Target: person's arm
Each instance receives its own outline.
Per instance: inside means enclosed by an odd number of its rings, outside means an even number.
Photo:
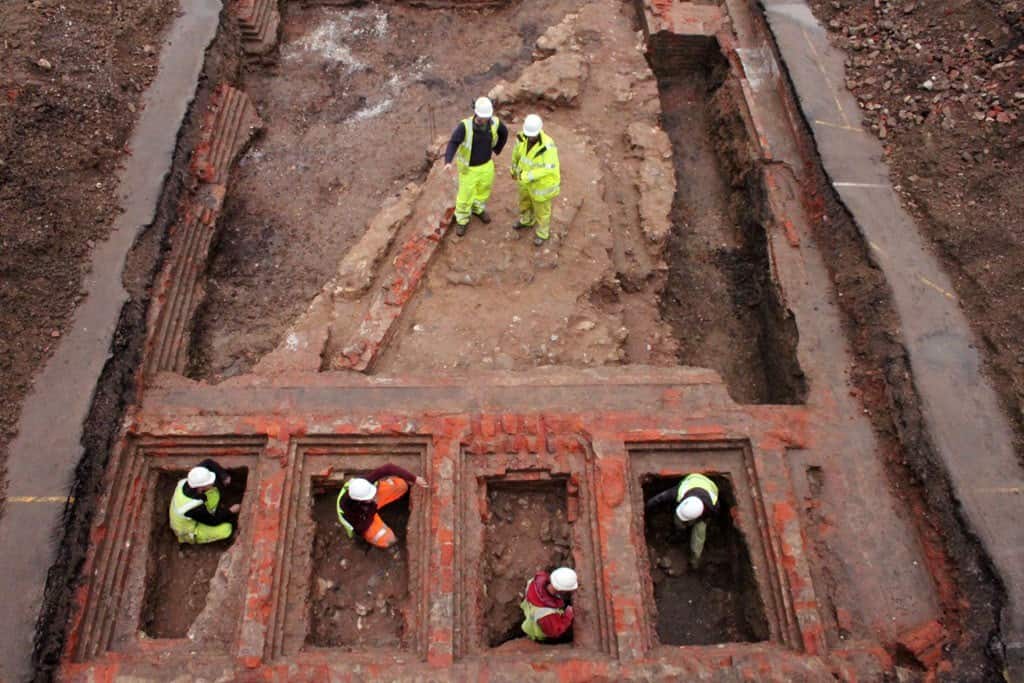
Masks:
[[[662,505],[668,502],[673,501],[678,489],[678,485],[673,487],[654,496],[646,502],[645,509],[649,511]]]
[[[541,618],[537,622],[546,637],[550,639],[555,639],[560,637],[566,633],[572,625],[574,614],[572,606],[567,606],[563,613],[553,613]]]
[[[389,463],[374,470],[366,476],[366,479],[372,483],[375,483],[381,479],[390,476],[396,476],[401,478],[410,484],[416,483],[417,476],[413,474],[401,467]]]
[[[559,163],[557,153],[553,150],[549,149],[544,151],[542,156],[543,162],[541,166],[533,168],[526,173],[526,182],[537,182],[559,173],[558,165]]]
[[[457,149],[461,145],[465,138],[465,126],[460,122],[453,132],[447,146],[445,156],[445,165],[451,164],[455,156]]]
[[[228,510],[219,506],[217,510],[212,513],[208,511],[204,503],[185,513],[185,516],[199,523],[211,526],[216,526],[225,522],[232,522],[236,516]]]
[[[494,153],[496,156],[500,154],[507,142],[508,138],[508,130],[503,122],[499,121],[498,124],[498,129],[497,142],[494,148]]]
[[[511,175],[518,180],[518,164],[520,159],[521,153],[521,149],[519,144],[515,144],[514,150],[512,156],[510,170]]]

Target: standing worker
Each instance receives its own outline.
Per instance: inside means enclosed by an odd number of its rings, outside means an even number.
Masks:
[[[708,477],[699,473],[690,473],[678,485],[654,496],[645,505],[645,510],[650,510],[674,498],[676,503],[674,522],[678,528],[691,528],[690,544],[691,556],[691,564],[695,569],[699,564],[706,539],[707,520],[718,511],[719,491],[717,485]]]
[[[572,594],[578,587],[577,573],[572,568],[562,567],[550,572],[539,572],[527,583],[524,600],[520,604],[524,617],[521,627],[525,634],[535,642],[572,642],[573,608],[570,603]]]
[[[456,233],[460,236],[465,235],[471,215],[477,215],[484,224],[490,223],[490,217],[486,210],[486,205],[491,193],[495,174],[492,154],[499,155],[506,143],[508,135],[507,127],[494,115],[492,101],[484,96],[475,101],[474,116],[461,121],[451,135],[445,154],[445,169],[451,169],[452,158],[456,159],[458,170],[458,190],[455,207]]]
[[[228,472],[211,459],[206,459],[188,472],[187,477],[178,481],[169,506],[169,522],[180,543],[203,544],[229,539],[232,535],[237,514],[240,508],[239,504],[232,504],[227,512],[220,507],[221,493],[217,485],[230,485],[231,478]]]
[[[415,484],[426,489],[428,483],[421,477],[417,476],[398,466],[391,464],[386,464],[376,469],[363,478],[352,478],[344,484],[337,498],[336,507],[339,521],[350,539],[358,535],[372,545],[381,548],[390,548],[397,540],[395,533],[382,519],[378,513],[380,509],[401,498],[408,492],[410,484]]]
[[[537,114],[530,114],[525,118],[522,131],[517,137],[517,142],[512,158],[511,174],[517,180],[520,216],[519,220],[513,227],[517,230],[535,226],[534,245],[539,247],[549,239],[553,200],[560,192],[560,167],[557,149],[552,139],[542,131],[543,121]]]

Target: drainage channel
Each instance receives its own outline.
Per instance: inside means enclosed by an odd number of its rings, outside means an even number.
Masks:
[[[122,670],[144,677],[158,672],[155,656],[182,656],[197,639],[211,647],[185,664],[190,675],[258,668],[270,678],[365,668],[371,678],[443,669],[454,678],[484,672],[525,677],[538,666],[599,677],[770,672],[769,679],[812,680],[834,674],[893,675],[894,642],[941,617],[918,540],[878,468],[870,424],[845,390],[845,354],[813,246],[793,237],[806,223],[798,195],[780,199],[769,181],[757,104],[735,54],[727,9],[713,5],[525,0],[516,3],[370,4],[354,7],[312,2],[282,4],[279,45],[267,52],[263,23],[243,24],[243,46],[259,54],[238,82],[217,86],[150,319],[142,401],[112,456],[80,607],[71,623],[63,672],[69,679]],[[437,157],[450,130],[484,92],[515,134],[527,113],[539,111],[558,147],[563,177],[551,241],[538,248],[509,226],[517,217],[514,185],[504,172],[510,152],[501,154],[488,225],[474,220],[464,238],[448,231],[455,185]],[[203,457],[214,457],[234,474],[227,501],[241,503],[238,531],[229,544],[179,548],[164,521],[173,482]],[[429,482],[381,511],[398,542],[386,551],[346,538],[333,507],[343,480],[394,463]],[[580,578],[571,638],[547,649],[522,637],[520,602],[527,579],[558,566],[574,566]],[[693,470],[705,472],[719,484],[721,501],[702,564],[691,566],[670,508],[645,512],[646,502]],[[831,481],[856,481],[882,494],[877,521],[892,537],[873,545],[859,532],[869,507],[840,486],[795,491],[791,475],[805,460]],[[839,592],[824,579],[832,551],[862,560],[866,569]],[[862,624],[854,644],[837,637],[840,610],[855,610]],[[907,564],[881,598],[876,580]],[[927,669],[932,640],[909,655]],[[883,621],[891,595],[901,613]],[[635,42],[638,17],[647,46]]]

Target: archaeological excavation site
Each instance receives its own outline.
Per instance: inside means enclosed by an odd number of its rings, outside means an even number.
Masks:
[[[147,93],[122,184],[156,172],[151,215],[111,268],[125,284],[111,328],[114,352],[91,367],[82,447],[65,469],[53,466],[54,489],[72,483],[48,566],[30,652],[37,678],[62,680],[963,681],[1015,680],[1024,651],[1021,471],[1012,429],[978,361],[978,350],[939,263],[923,246],[889,181],[879,140],[861,132],[859,106],[843,88],[843,59],[804,2],[727,0],[227,0],[182,0],[162,43],[158,75]],[[446,165],[446,145],[482,96],[508,131],[485,214],[458,225],[456,164]],[[561,166],[548,240],[523,229],[513,156],[529,115],[539,115]],[[180,484],[206,458],[224,468],[220,507],[239,509],[230,537],[213,543],[182,543],[168,522]],[[395,544],[376,548],[338,523],[349,483],[389,464],[426,481],[380,511]],[[524,588],[535,574],[574,568],[573,627],[558,643],[537,642],[524,634]],[[678,508],[653,500],[693,472],[714,483],[715,503],[697,559]],[[10,501],[55,493],[18,484],[17,440],[8,467]],[[160,98],[163,74],[182,80],[179,112]],[[139,138],[147,121],[168,140],[163,153]],[[8,502],[7,524],[27,508]],[[63,428],[40,419],[40,434]]]

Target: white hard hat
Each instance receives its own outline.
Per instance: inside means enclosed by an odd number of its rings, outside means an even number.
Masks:
[[[493,114],[493,106],[491,100],[486,97],[480,97],[475,101],[474,110],[475,115],[482,118],[490,118]]]
[[[194,489],[211,485],[215,483],[216,475],[210,470],[204,467],[198,466],[191,469],[187,476],[187,482],[190,487]]]
[[[354,478],[349,482],[348,493],[353,500],[360,501],[369,501],[374,499],[377,491],[376,486],[365,479],[361,478]]]
[[[578,587],[578,580],[576,572],[572,568],[562,567],[554,570],[550,575],[550,584],[558,591],[575,591]]]
[[[535,114],[530,114],[525,118],[523,126],[523,133],[528,137],[534,137],[538,135],[542,129],[543,125],[541,117]]]
[[[683,522],[689,522],[698,519],[704,512],[704,504],[697,496],[687,496],[680,502],[675,511],[677,517]]]

